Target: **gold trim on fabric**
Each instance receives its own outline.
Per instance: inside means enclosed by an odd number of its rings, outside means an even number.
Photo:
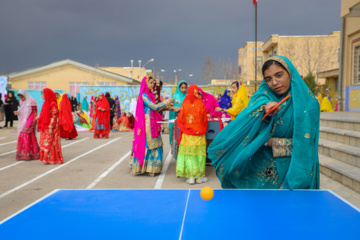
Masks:
[[[152,138],[151,129],[150,118],[149,114],[145,114],[145,118],[146,134],[146,139],[148,146],[149,149],[152,150],[163,146],[163,142],[161,137],[161,133],[157,138]]]
[[[264,166],[260,169],[258,169],[255,175],[255,178],[259,179],[261,181],[265,181],[271,184],[272,185],[277,185],[281,182],[279,182],[279,177],[276,165],[276,160],[272,158],[270,160],[266,162],[265,166]]]
[[[277,61],[283,65],[283,66],[287,71],[290,76],[290,80],[291,78],[291,73],[288,66],[286,62],[283,58],[275,56],[274,56],[270,58],[266,61],[274,60]]]
[[[193,146],[197,146],[206,145],[206,140],[205,135],[195,136],[197,135],[188,135],[183,133],[182,136],[181,144],[182,146],[186,146],[190,147]]]
[[[193,115],[189,114],[186,116],[186,118],[187,122],[191,124],[194,120],[194,119]]]
[[[306,133],[304,137],[306,138],[310,138],[310,134],[308,133]]]
[[[247,116],[251,117],[259,117],[264,110],[265,105],[263,105],[259,108],[255,109],[252,113]]]
[[[292,139],[288,138],[272,138],[272,148],[273,156],[274,158],[281,157],[288,157],[292,155],[293,142]]]

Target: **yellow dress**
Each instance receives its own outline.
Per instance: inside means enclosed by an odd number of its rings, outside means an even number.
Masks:
[[[329,112],[334,112],[334,111],[330,102],[328,98],[329,97],[324,97],[320,106],[320,111]]]
[[[318,100],[320,105],[321,105],[323,98],[321,93],[319,93],[318,96]]]
[[[249,98],[246,91],[244,84],[242,84],[239,89],[237,93],[233,96],[232,103],[232,107],[227,110],[227,112],[230,116],[232,121],[233,120],[234,120],[239,113],[245,108],[247,107],[249,102]]]

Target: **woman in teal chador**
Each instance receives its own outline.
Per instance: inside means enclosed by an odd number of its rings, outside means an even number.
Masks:
[[[282,189],[319,189],[318,139],[319,135],[319,118],[320,114],[318,101],[302,79],[300,75],[293,65],[287,58],[280,56],[275,56],[265,62],[262,71],[265,78],[258,90],[251,99],[248,106],[237,117],[218,134],[208,149],[208,156],[212,161],[223,188]],[[266,112],[277,103],[289,95],[291,94],[280,106],[276,108],[273,115],[261,120]]]
[[[176,112],[179,112],[180,108],[181,105],[184,100],[185,96],[186,96],[187,90],[188,85],[186,81],[182,80],[178,83],[178,84],[177,88],[172,97],[175,101],[174,103],[174,107],[172,111],[170,111],[169,115],[169,119],[175,119],[176,117]],[[171,146],[172,145],[172,141],[174,130],[174,123],[169,123],[170,132],[169,136],[169,140]]]

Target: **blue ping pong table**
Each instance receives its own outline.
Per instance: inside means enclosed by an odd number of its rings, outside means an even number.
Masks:
[[[359,210],[345,202],[330,191],[322,190],[307,191],[303,190],[215,190],[214,198],[209,201],[205,201],[200,198],[200,190],[180,189],[182,190],[58,190],[3,221],[0,226],[0,240],[15,239],[27,240],[32,239],[62,240],[79,239],[216,239],[317,239],[360,239],[360,214]]]

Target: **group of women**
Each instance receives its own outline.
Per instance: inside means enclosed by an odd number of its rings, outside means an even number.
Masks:
[[[231,85],[232,99],[227,89],[218,101],[214,97],[195,85],[188,86],[185,81],[180,82],[172,98],[156,104],[152,90],[154,85],[153,80],[146,77],[142,81],[140,94],[138,99],[135,122],[133,148],[134,146],[133,173],[138,174],[148,173],[153,176],[161,171],[163,153],[159,122],[163,118],[158,114],[159,110],[166,109],[171,110],[170,118],[176,118],[180,132],[178,139],[179,148],[177,156],[176,176],[187,178],[186,182],[190,184],[206,182],[205,171],[206,152],[211,160],[223,188],[298,189],[319,189],[319,172],[318,147],[320,107],[317,99],[309,89],[294,66],[285,56],[275,56],[266,61],[262,68],[264,78],[259,88],[250,100],[243,85],[236,81]],[[207,117],[229,116],[232,120],[216,137],[207,150],[205,135],[207,127]],[[171,124],[172,134],[175,127]],[[174,141],[171,135],[169,140]]]
[[[205,174],[205,163],[207,155],[211,160],[223,188],[298,189],[319,189],[319,173],[318,146],[320,106],[318,100],[309,89],[291,62],[286,57],[276,56],[266,61],[261,69],[264,77],[260,87],[249,100],[244,85],[237,82],[231,84],[232,100],[227,89],[218,100],[195,85],[189,85],[184,81],[180,81],[172,98],[161,101],[158,83],[152,77],[146,77],[142,80],[136,108],[136,118],[121,115],[120,108],[115,114],[118,125],[130,130],[134,127],[132,174],[146,174],[153,176],[161,172],[163,161],[163,141],[161,135],[161,122],[164,118],[160,111],[171,110],[170,119],[176,119],[179,128],[176,176],[185,178],[188,184],[202,183],[207,181]],[[39,117],[37,114],[37,102],[24,90],[19,90],[17,94],[20,99],[20,108],[12,113],[19,118],[18,138],[16,160],[40,159],[45,164],[54,164],[63,163],[61,148],[61,137],[74,138],[77,134],[72,122],[71,105],[67,95],[63,95],[58,107],[56,94],[50,89],[45,88],[42,93],[44,101]],[[94,138],[108,138],[110,130],[110,113],[109,104],[104,94],[100,94],[96,102],[93,98],[90,103],[90,114],[94,120]],[[207,149],[205,136],[209,117],[221,118],[228,115],[232,120],[216,137]],[[6,104],[14,107],[13,93],[9,92]],[[40,147],[36,138],[36,124],[40,134]],[[174,125],[170,124],[171,133],[169,141],[173,141]]]

